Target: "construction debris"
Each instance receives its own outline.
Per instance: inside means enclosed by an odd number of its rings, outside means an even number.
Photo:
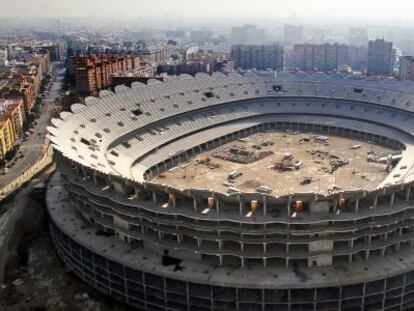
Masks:
[[[241,193],[242,191],[237,188],[233,187],[229,187],[227,191],[230,195],[231,194]]]
[[[323,145],[328,145],[330,144],[327,136],[318,135],[314,135],[313,137],[313,141],[316,143],[325,144]]]
[[[310,138],[308,137],[303,137],[305,138],[301,138],[299,141],[299,144],[303,144],[305,142],[310,142]]]
[[[240,172],[235,170],[233,171],[228,175],[228,179],[231,180],[233,180],[241,176],[243,174]]]
[[[293,161],[293,154],[288,152],[285,152],[283,156],[282,160],[278,162],[276,162],[273,168],[273,169],[278,171],[281,172],[297,170],[301,169],[304,165],[302,161],[298,161],[298,159],[294,164]]]
[[[306,152],[314,156],[321,157],[319,158],[324,159],[325,156],[330,158],[330,168],[324,168],[324,172],[332,174],[334,172],[339,168],[348,164],[349,164],[349,160],[345,159],[338,155],[325,151],[317,149],[315,149]]]
[[[218,163],[212,162],[210,158],[208,157],[204,158],[206,159],[201,159],[197,158],[195,161],[195,165],[205,165],[210,169],[215,169],[220,167],[220,164]]]
[[[349,161],[339,156],[335,156],[331,154],[332,159],[333,158],[330,162],[331,168],[326,171],[326,172],[331,174],[337,170],[339,168],[343,166],[344,166],[349,163]]]
[[[300,185],[305,185],[309,184],[314,180],[313,177],[309,176],[305,176],[307,177],[302,177],[304,178],[300,181]]]
[[[269,140],[266,140],[262,142],[261,145],[261,146],[266,147],[266,146],[270,146],[274,145],[274,142],[273,142]]]
[[[261,186],[257,188],[256,189],[257,192],[265,194],[270,194],[272,191],[273,190],[266,186],[261,185],[263,186]]]
[[[252,163],[274,153],[271,151],[264,151],[248,150],[246,146],[242,145],[232,145],[220,148],[216,151],[212,153],[212,156],[221,159],[233,162],[245,164]],[[256,144],[256,149],[262,148]]]

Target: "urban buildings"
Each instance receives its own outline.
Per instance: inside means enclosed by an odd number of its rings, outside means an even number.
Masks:
[[[33,53],[35,54],[30,54],[27,58],[27,62],[37,65],[39,65],[39,69],[41,70],[42,74],[48,73],[50,69],[50,59],[49,52],[48,52],[44,54]]]
[[[11,68],[7,68],[7,72],[0,80],[0,159],[4,159],[4,157],[13,147],[18,137],[22,134],[23,126],[32,110],[43,76],[41,75],[40,64],[23,64]]]
[[[388,42],[383,39],[377,39],[375,40],[370,40],[368,43],[368,74],[375,75],[389,75],[393,73],[394,61],[393,56],[395,55],[393,51],[393,42]]]
[[[317,71],[323,71],[330,72],[337,71],[346,64],[347,46],[343,44],[300,44],[294,45],[293,52],[293,64],[296,69],[308,72]]]
[[[368,60],[368,52],[367,41],[365,45],[366,46],[356,46],[354,45],[348,46],[347,51],[346,60],[346,64],[352,68],[352,70],[362,72],[367,70]]]
[[[167,38],[174,39],[180,39],[185,37],[186,36],[186,32],[182,30],[167,30],[166,32],[165,30],[165,35]]]
[[[231,43],[236,44],[243,44],[247,45],[252,44],[250,45],[259,44],[264,44],[266,37],[265,31],[263,29],[259,29],[256,25],[245,25],[241,27],[232,27],[231,30],[231,34],[230,39]]]
[[[27,115],[31,111],[33,106],[38,88],[40,84],[39,78],[35,72],[31,71],[26,71],[25,74],[17,72],[13,72],[6,78],[0,80],[0,98],[10,99],[21,98],[23,99],[26,113]]]
[[[12,148],[16,138],[14,134],[13,126],[12,121],[9,117],[4,119],[0,119],[0,160],[4,160],[4,159],[6,155]]]
[[[231,51],[231,58],[234,60],[236,68],[245,69],[250,69],[265,70],[269,69],[278,70],[278,71],[283,70],[284,60],[284,50],[282,46],[275,44],[271,45],[238,45],[232,46]]]
[[[84,94],[92,94],[111,85],[111,75],[118,75],[122,72],[135,71],[133,70],[139,71],[140,67],[140,57],[131,55],[107,55],[93,55],[89,56],[83,55],[79,55],[70,57],[68,63],[68,70],[70,75],[74,78],[76,87],[78,91]]]
[[[58,44],[54,44],[56,45],[49,45],[44,48],[49,52],[50,61],[53,62],[61,61],[62,57],[62,46]]]
[[[209,51],[198,51],[187,52],[184,60],[182,61],[177,60],[177,61],[164,64],[160,64],[158,67],[158,73],[166,73],[170,75],[189,74],[194,76],[198,72],[210,73],[218,71],[223,72],[231,72],[234,68],[234,61],[227,57],[226,53],[215,52]]]
[[[402,81],[411,80],[409,81],[414,81],[414,57],[412,56],[403,56],[399,58],[399,79]]]
[[[158,44],[160,45],[148,45],[144,44],[138,48],[137,53],[138,55],[142,56],[145,60],[157,63],[163,63],[167,61],[171,56],[172,48],[172,46]]]
[[[193,42],[198,43],[202,43],[211,41],[213,37],[213,32],[209,30],[203,29],[201,30],[192,30],[190,33],[190,40]]]
[[[290,25],[285,25],[284,28],[284,43],[287,45],[292,45],[304,43],[304,29],[302,25],[298,26]]]
[[[344,310],[410,310],[414,302],[414,209],[414,136],[413,109],[414,89],[410,83],[384,83],[375,79],[346,78],[338,74],[330,75],[280,72],[277,76],[248,72],[243,76],[236,73],[188,76],[124,88],[100,99],[86,97],[86,105],[75,104],[69,112],[62,113],[48,129],[58,171],[50,181],[46,199],[50,220],[51,239],[59,255],[71,271],[104,294],[142,310]],[[341,149],[334,148],[341,139]]]
[[[22,133],[23,126],[26,120],[26,113],[24,107],[24,103],[22,98],[17,98],[13,99],[6,100],[4,99],[0,99],[0,120],[3,121],[10,119],[12,127],[13,133],[13,137],[16,138]]]

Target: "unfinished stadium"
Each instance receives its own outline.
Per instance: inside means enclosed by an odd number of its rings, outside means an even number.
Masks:
[[[118,300],[142,310],[393,310],[408,309],[414,305],[414,165],[414,83],[384,80],[317,73],[313,75],[280,73],[276,76],[249,74],[221,74],[169,77],[163,82],[150,79],[148,85],[136,83],[130,88],[119,86],[113,92],[101,91],[99,97],[88,97],[85,104],[74,104],[71,112],[62,112],[48,129],[58,168],[48,187],[47,199],[52,240],[60,257],[73,272],[93,287]]]

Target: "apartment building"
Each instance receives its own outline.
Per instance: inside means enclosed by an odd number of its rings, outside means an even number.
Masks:
[[[69,57],[69,74],[74,77],[76,86],[79,91],[84,94],[91,94],[110,86],[111,82],[111,76],[124,72],[132,70],[138,70],[140,65],[140,57],[131,55],[92,55],[90,56],[80,55]]]
[[[284,48],[279,45],[276,44],[272,45],[238,45],[232,46],[231,51],[231,57],[234,61],[236,68],[244,69],[251,69],[264,70],[271,69],[278,70],[283,70],[284,58]]]
[[[296,70],[300,70],[308,72],[317,71],[324,71],[329,72],[336,71],[346,64],[347,45],[342,44],[296,44],[293,49],[293,65]]]
[[[394,56],[393,49],[393,42],[388,42],[382,39],[373,40],[369,41],[368,46],[368,73],[374,75],[388,75],[392,73],[394,65],[393,54]]]
[[[412,56],[401,56],[399,59],[399,75],[398,75],[400,80],[403,81],[409,80],[414,81],[414,57]]]

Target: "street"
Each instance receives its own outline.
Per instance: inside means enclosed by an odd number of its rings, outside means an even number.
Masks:
[[[36,124],[33,129],[33,131],[28,140],[21,143],[20,150],[24,156],[23,158],[17,160],[16,164],[4,175],[0,176],[0,188],[4,187],[31,167],[36,161],[42,157],[47,148],[45,143],[46,129],[49,123],[55,104],[55,100],[61,87],[63,79],[63,71],[60,69],[56,69],[56,81],[51,80],[53,84],[48,94],[42,99],[42,103],[39,108],[39,118],[35,120]]]

